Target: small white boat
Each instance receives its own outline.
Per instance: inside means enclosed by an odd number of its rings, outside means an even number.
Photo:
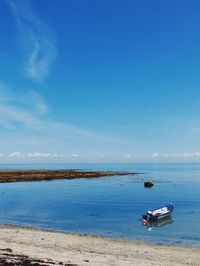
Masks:
[[[142,221],[143,225],[146,225],[151,222],[157,222],[162,219],[168,217],[172,212],[174,208],[173,207],[171,204],[169,204],[163,207],[152,211],[148,210],[146,214],[142,216],[143,220]]]

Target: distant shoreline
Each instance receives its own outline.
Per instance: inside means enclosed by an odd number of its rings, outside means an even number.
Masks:
[[[147,244],[143,242],[137,241],[120,240],[104,237],[93,236],[59,232],[40,229],[21,227],[23,226],[0,225],[1,234],[0,241],[0,263],[9,260],[12,264],[8,264],[14,266],[18,262],[25,262],[30,264],[19,264],[22,265],[33,265],[30,263],[39,263],[36,265],[68,265],[66,266],[85,265],[93,266],[108,265],[124,266],[135,265],[147,266],[154,265],[172,266],[181,265],[199,265],[200,257],[200,248],[193,248],[172,246],[168,246],[153,244]]]
[[[59,180],[63,179],[70,180],[68,179],[93,178],[98,178],[108,176],[116,176],[129,175],[133,175],[137,173],[122,172],[118,171],[91,171],[69,170],[0,170],[0,183],[22,182],[43,181]]]

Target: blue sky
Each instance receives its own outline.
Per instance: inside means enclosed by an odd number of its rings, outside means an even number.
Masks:
[[[1,31],[0,58],[0,162],[149,162],[195,162],[200,160],[200,48],[200,2],[196,0],[157,1],[145,0],[136,1],[130,0],[68,0],[51,1],[43,0],[0,0],[0,27]]]

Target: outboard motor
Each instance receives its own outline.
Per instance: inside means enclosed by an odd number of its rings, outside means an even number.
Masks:
[[[142,223],[143,225],[147,225],[149,218],[149,216],[148,215],[144,215],[142,216],[143,220],[142,218]]]

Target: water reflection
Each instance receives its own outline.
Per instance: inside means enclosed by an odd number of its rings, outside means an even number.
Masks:
[[[171,216],[169,216],[167,217],[162,219],[157,222],[154,222],[148,223],[147,227],[148,231],[151,231],[153,228],[158,227],[162,227],[173,223],[174,222]]]

